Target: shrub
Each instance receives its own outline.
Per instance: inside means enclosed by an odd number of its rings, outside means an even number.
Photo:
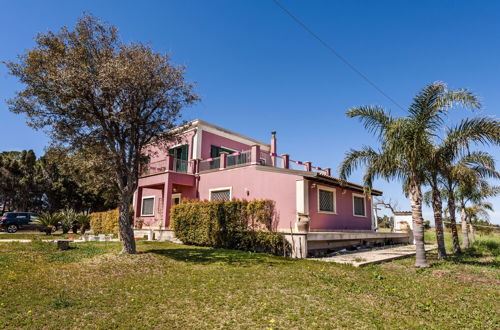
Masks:
[[[60,219],[62,230],[64,234],[68,233],[69,231],[74,225],[77,221],[78,214],[72,209],[65,209],[67,210],[63,210],[60,214],[61,218],[61,221]]]
[[[257,252],[266,252],[282,255],[287,247],[283,236],[274,231],[275,218],[274,201],[268,200],[249,201],[241,200],[235,200],[224,202],[214,202],[186,201],[173,207],[171,213],[172,227],[177,237],[186,244],[252,251]]]
[[[90,225],[93,230],[95,234],[113,234],[118,233],[119,229],[118,224],[119,212],[118,208],[110,211],[90,213]]]
[[[78,214],[77,219],[78,223],[80,227],[81,234],[84,234],[86,230],[90,229],[91,217],[90,215],[81,213],[82,214]]]
[[[35,222],[39,224],[43,227],[43,231],[48,235],[50,235],[55,227],[57,227],[57,224],[62,220],[62,216],[58,213],[43,213],[36,218]]]

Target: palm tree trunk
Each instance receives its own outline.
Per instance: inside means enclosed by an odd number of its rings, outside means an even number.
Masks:
[[[456,211],[455,196],[454,196],[453,192],[449,192],[448,197],[448,207],[450,216],[449,217],[451,225],[451,229],[453,244],[453,254],[457,254],[461,253],[461,250],[459,240],[457,227],[456,220]]]
[[[461,217],[462,233],[462,237],[464,249],[468,249],[469,248],[469,244],[468,227],[467,218],[465,208],[465,206],[462,202],[461,207]]]
[[[432,203],[434,215],[435,225],[436,236],[438,247],[438,259],[446,259],[446,251],[445,247],[444,234],[442,218],[442,202],[440,192],[437,188],[432,188]]]
[[[470,239],[472,246],[475,242],[475,229],[472,223],[469,226],[470,231],[471,235]]]
[[[417,184],[415,180],[412,180],[410,189],[411,199],[412,216],[413,224],[414,236],[416,248],[416,258],[415,267],[425,268],[430,266],[427,262],[424,243],[424,231],[422,213],[422,197],[421,188],[419,184]]]

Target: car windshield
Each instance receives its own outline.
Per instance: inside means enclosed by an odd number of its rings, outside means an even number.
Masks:
[[[7,212],[2,215],[5,217],[11,217],[16,215],[16,213],[11,212]]]

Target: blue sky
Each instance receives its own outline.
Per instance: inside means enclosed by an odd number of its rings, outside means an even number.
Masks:
[[[203,101],[185,111],[185,119],[200,118],[267,142],[273,129],[277,131],[279,152],[291,154],[292,159],[311,160],[315,165],[336,169],[348,148],[358,148],[364,144],[376,145],[373,137],[355,120],[346,118],[345,111],[351,106],[369,104],[382,105],[397,115],[405,114],[343,64],[281,11],[271,0],[239,1],[234,0],[190,1],[18,1],[4,1],[0,15],[0,60],[11,60],[34,45],[33,39],[36,33],[59,29],[63,25],[73,26],[77,18],[84,12],[89,12],[118,27],[123,40],[150,42],[155,50],[171,54],[173,62],[187,66],[189,80],[194,82]],[[438,80],[447,82],[451,88],[469,88],[480,96],[484,105],[481,115],[498,115],[500,111],[500,64],[499,23],[500,1],[305,1],[281,0],[284,5],[402,106],[407,107],[416,92],[426,84]],[[8,75],[4,66],[0,66],[0,150],[34,149],[40,155],[49,141],[43,132],[34,131],[26,125],[23,117],[9,112],[5,101],[20,87],[16,80]],[[376,181],[375,187],[383,190],[387,198],[397,201],[400,210],[410,208],[397,182]],[[492,200],[496,209],[491,221],[500,224],[500,197]],[[472,114],[457,109],[449,118],[449,124]],[[499,160],[500,150],[489,148],[490,152]],[[359,171],[351,179],[358,182],[363,172]],[[426,208],[424,214],[427,219],[432,219],[430,209]]]

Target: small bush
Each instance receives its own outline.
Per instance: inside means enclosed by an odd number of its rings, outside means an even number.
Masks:
[[[274,202],[269,200],[248,201],[240,200],[235,200],[224,202],[213,202],[187,201],[173,207],[171,213],[172,226],[176,236],[186,244],[252,251],[257,252],[265,252],[282,255],[287,248],[283,236],[274,231],[275,219]]]
[[[37,217],[35,221],[35,222],[39,224],[43,227],[43,231],[48,235],[50,235],[51,234],[54,227],[57,227],[57,225],[62,219],[62,217],[60,213],[43,213]]]
[[[61,218],[61,220],[60,220],[63,233],[65,234],[69,232],[69,231],[77,220],[78,214],[72,209],[67,209],[60,212]]]
[[[90,213],[90,225],[93,230],[95,234],[113,234],[118,233],[119,229],[118,225],[119,213],[119,209],[110,210],[110,211]]]

